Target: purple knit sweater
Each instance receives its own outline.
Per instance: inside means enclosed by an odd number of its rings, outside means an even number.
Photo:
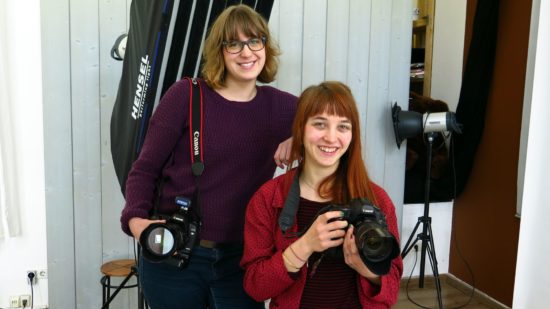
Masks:
[[[204,109],[204,118],[203,147],[205,170],[199,179],[202,219],[200,238],[219,242],[242,241],[245,209],[250,198],[263,183],[272,178],[276,167],[273,156],[279,144],[290,136],[290,131],[296,108],[297,97],[269,86],[257,86],[257,96],[249,102],[234,102],[225,99],[210,88],[201,80]],[[195,190],[195,178],[191,173],[189,135],[189,84],[187,80],[181,80],[175,84],[166,92],[151,119],[146,137],[138,159],[134,162],[126,183],[126,205],[122,212],[121,221],[123,231],[131,236],[127,221],[134,217],[148,218],[153,203],[155,183],[158,177],[165,177],[159,209],[160,214],[171,214],[177,210],[174,200],[176,196],[192,197]]]

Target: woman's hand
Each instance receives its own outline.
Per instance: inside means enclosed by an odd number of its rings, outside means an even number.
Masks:
[[[292,141],[292,137],[291,137],[279,144],[279,145],[273,157],[276,164],[279,168],[284,168],[284,166],[289,164],[288,159],[289,161],[291,151]]]
[[[343,242],[343,250],[345,262],[348,266],[358,272],[362,276],[366,278],[370,281],[375,284],[380,285],[380,276],[375,274],[366,266],[362,260],[357,247],[355,239],[355,235],[353,234],[354,226],[350,225],[346,233],[345,238]]]
[[[165,223],[165,220],[155,220],[145,219],[137,217],[136,217],[129,219],[129,227],[132,234],[137,241],[139,241],[141,234],[150,224],[155,223]]]
[[[344,228],[348,225],[347,221],[337,219],[342,218],[343,214],[341,211],[330,211],[323,214],[319,215],[307,231],[298,241],[301,242],[300,247],[303,247],[309,251],[308,256],[315,252],[322,252],[329,248],[341,245],[344,241],[345,232]],[[293,247],[297,248],[298,246]]]

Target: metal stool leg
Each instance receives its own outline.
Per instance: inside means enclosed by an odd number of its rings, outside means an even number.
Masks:
[[[103,304],[107,301],[105,300],[109,297],[105,296],[107,295],[108,284],[107,286],[106,283],[107,276],[103,276],[100,281],[100,282],[102,286],[102,304]]]
[[[110,277],[108,280],[108,286],[107,286],[109,290],[108,292],[108,298],[107,302],[103,304],[102,309],[106,309],[109,308],[109,305],[114,298],[119,293],[122,288],[125,288],[125,286],[128,281],[135,273],[133,269],[132,270],[121,283],[116,289],[112,295],[109,295],[110,293],[110,286],[111,288],[110,281]]]
[[[105,303],[107,303],[107,307],[106,308],[108,309],[109,307],[110,300],[109,299],[113,300],[111,298],[111,293],[110,289],[111,283],[111,277],[109,276],[107,276],[107,281],[106,279],[107,285],[107,300],[109,300]]]

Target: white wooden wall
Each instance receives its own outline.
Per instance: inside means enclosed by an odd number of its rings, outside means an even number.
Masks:
[[[120,230],[119,217],[124,203],[114,173],[110,152],[109,123],[123,64],[110,58],[110,50],[116,38],[127,31],[130,0],[42,0],[43,75],[44,79],[44,114],[49,292],[49,304],[51,308],[99,308],[101,303],[100,265],[109,259],[133,257],[133,242]],[[306,87],[324,80],[341,80],[351,87],[359,105],[366,160],[372,178],[386,189],[397,206],[398,218],[401,218],[404,174],[404,146],[398,152],[394,139],[390,113],[392,101],[406,107],[409,80],[411,1],[386,0],[276,0],[270,20],[270,26],[283,51],[278,79],[273,85],[297,95]],[[136,308],[135,293],[123,292],[113,303],[113,308]]]

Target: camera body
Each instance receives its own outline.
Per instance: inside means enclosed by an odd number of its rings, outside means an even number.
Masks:
[[[343,211],[343,216],[337,220],[345,220],[354,226],[354,233],[355,241],[361,257],[363,261],[371,271],[379,275],[386,274],[389,270],[392,260],[399,255],[400,249],[396,238],[388,231],[387,227],[386,216],[379,208],[373,205],[366,198],[358,198],[353,200],[347,205],[329,205],[325,211]]]
[[[161,216],[150,219],[164,219],[166,223],[151,223],[142,233],[139,240],[142,247],[142,254],[148,261],[155,262],[162,262],[170,264],[180,268],[185,268],[188,264],[191,252],[194,246],[198,236],[200,225],[200,221],[194,215],[191,210],[191,200],[184,197],[176,197],[175,202],[179,208],[172,216]]]

